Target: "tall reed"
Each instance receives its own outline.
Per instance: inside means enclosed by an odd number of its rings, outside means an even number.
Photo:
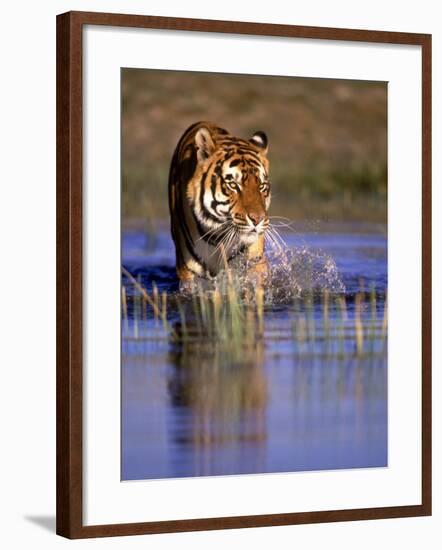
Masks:
[[[223,353],[229,353],[233,361],[241,360],[244,350],[256,346],[258,341],[286,340],[293,345],[298,356],[315,355],[346,357],[350,354],[361,356],[385,352],[388,325],[387,304],[386,298],[382,320],[377,317],[378,300],[374,289],[369,293],[358,292],[348,305],[346,296],[341,294],[333,295],[327,290],[317,292],[309,291],[295,298],[292,307],[287,310],[288,319],[287,328],[269,322],[276,313],[271,307],[265,307],[266,289],[258,283],[254,289],[246,288],[234,273],[227,271],[214,288],[206,289],[199,283],[195,292],[188,294],[160,292],[154,284],[150,293],[144,287],[140,278],[135,278],[125,269],[128,284],[132,284],[133,292],[128,294],[127,289],[122,287],[122,316],[126,334],[131,334],[138,341],[167,338],[176,343],[211,343],[218,345]],[[132,300],[132,319],[128,301]],[[133,331],[129,332],[129,320]]]

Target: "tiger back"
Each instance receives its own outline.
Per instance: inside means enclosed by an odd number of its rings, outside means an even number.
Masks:
[[[268,212],[271,196],[269,176],[268,145],[267,136],[262,132],[257,132],[249,139],[235,138],[226,130],[210,122],[201,121],[194,124],[186,130],[177,144],[171,163],[169,177],[169,203],[172,235],[175,245],[177,274],[181,281],[193,280],[195,276],[206,277],[216,276],[226,262],[244,253],[252,269],[265,271],[266,265],[264,254],[265,233],[269,223]]]

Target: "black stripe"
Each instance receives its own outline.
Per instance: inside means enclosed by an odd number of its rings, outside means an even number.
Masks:
[[[211,190],[213,199],[215,199],[216,191],[217,178],[216,175],[212,175],[211,182]]]
[[[211,202],[211,208],[215,210],[216,210],[216,207],[220,205],[222,206],[225,205],[230,204],[230,200],[222,201],[216,200],[218,199],[213,199]]]
[[[220,144],[230,146],[238,144],[238,140],[234,138],[230,137],[224,137],[220,140]]]
[[[205,172],[202,177],[199,186],[200,184],[200,193],[199,197],[200,203],[200,209],[203,214],[208,218],[213,221],[219,224],[222,220],[215,216],[206,208],[204,203],[205,187],[205,183],[207,176],[207,172]]]
[[[222,166],[223,160],[218,160],[216,163],[214,170],[214,173],[219,176],[222,176]]]
[[[214,175],[212,175],[211,182],[211,191],[212,195],[211,208],[216,211],[216,206],[229,204],[229,200],[224,201],[220,201],[216,199],[216,193],[217,177]],[[225,193],[223,194],[227,197]]]
[[[195,252],[193,248],[189,248],[189,246],[187,242],[184,243],[184,244],[189,254],[190,254],[197,264],[198,264],[204,269],[206,269],[205,263],[203,261]],[[187,264],[186,265],[188,268]]]
[[[199,237],[202,237],[207,231],[202,226],[195,213],[193,209],[191,210],[193,218],[197,227],[197,230],[199,234]]]
[[[238,148],[237,149],[237,153],[241,155],[244,155],[249,154],[258,158],[258,153],[250,149],[245,149],[241,147],[240,147]]]
[[[228,161],[231,157],[235,155],[236,153],[235,149],[231,148],[233,149],[229,149],[225,150],[225,155],[223,161],[224,162]]]
[[[252,158],[246,158],[245,161],[248,164],[250,164],[254,166],[261,167],[262,165],[259,161]]]
[[[181,220],[181,224],[180,224],[182,236],[184,237],[185,245],[189,253],[198,264],[205,265],[200,258],[199,258],[194,249],[194,242],[187,224],[181,193],[178,198],[179,208],[179,213]]]

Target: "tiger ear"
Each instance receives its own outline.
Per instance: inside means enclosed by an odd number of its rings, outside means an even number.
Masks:
[[[197,149],[197,158],[199,163],[202,163],[208,158],[212,155],[215,149],[215,145],[209,131],[206,127],[202,127],[198,129],[195,135],[195,142]]]
[[[254,133],[252,137],[249,141],[261,150],[260,152],[264,155],[266,155],[268,151],[268,139],[265,133],[261,131],[259,131]]]

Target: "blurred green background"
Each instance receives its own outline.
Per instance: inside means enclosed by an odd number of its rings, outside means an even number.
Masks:
[[[264,131],[269,139],[270,174],[272,183],[271,215],[285,216],[294,221],[316,220],[340,222],[355,221],[387,223],[387,83],[380,82],[241,75],[136,69],[122,69],[122,179],[123,222],[168,220],[167,188],[169,164],[176,144],[187,127],[199,120],[211,120],[238,137],[248,137],[258,130]]]

